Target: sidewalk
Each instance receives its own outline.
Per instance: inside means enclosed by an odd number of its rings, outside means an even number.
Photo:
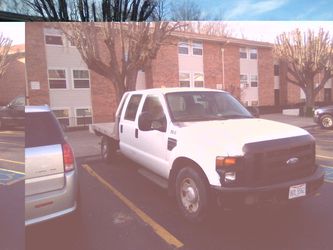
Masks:
[[[304,128],[312,128],[318,126],[315,122],[314,122],[312,117],[303,117],[287,115],[284,115],[280,113],[278,113],[274,114],[260,115],[261,120],[262,119],[265,119],[272,120],[285,123],[299,127]]]
[[[71,145],[73,149],[76,158],[83,157],[88,157],[99,156],[100,154],[100,137],[90,133],[89,132],[88,130],[78,130],[80,131],[75,131],[65,132],[66,138]]]

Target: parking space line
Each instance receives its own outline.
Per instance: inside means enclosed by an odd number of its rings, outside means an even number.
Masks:
[[[4,159],[0,159],[0,161],[11,163],[22,165],[26,165],[25,164],[24,162],[15,161]]]
[[[11,142],[0,141],[0,144],[6,144],[11,145],[15,145],[19,146],[24,147],[24,144],[20,144]]]
[[[1,131],[0,134],[7,134],[5,135],[9,134],[8,135],[12,134],[15,135],[20,135],[25,133],[22,131],[23,132],[19,131]]]
[[[2,168],[0,168],[0,170],[9,172],[17,174],[21,174],[25,175],[25,173],[23,172],[11,170]]]
[[[139,208],[115,188],[105,180],[96,173],[89,165],[85,164],[81,165],[90,175],[94,177],[103,185],[110,191],[138,216],[142,220],[153,229],[154,232],[158,235],[166,242],[170,245],[175,246],[173,247],[179,248],[185,245],[163,227],[155,221],[148,215]]]
[[[333,159],[333,157],[326,156],[320,155],[316,155],[316,157],[320,158],[329,159]]]

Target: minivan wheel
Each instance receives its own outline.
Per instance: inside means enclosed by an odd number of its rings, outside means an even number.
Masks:
[[[203,221],[206,217],[208,213],[208,190],[205,181],[200,172],[193,168],[189,167],[185,167],[178,172],[176,179],[176,197],[178,206],[184,217],[189,221],[193,223],[198,223]]]
[[[323,115],[321,118],[321,126],[324,128],[333,128],[333,116],[326,114],[328,115]]]
[[[101,155],[103,160],[107,162],[109,162],[113,159],[115,158],[117,152],[116,143],[112,140],[105,136],[103,136],[101,142]]]

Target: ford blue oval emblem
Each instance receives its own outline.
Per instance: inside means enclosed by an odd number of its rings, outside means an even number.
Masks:
[[[292,158],[288,159],[286,162],[288,166],[293,165],[295,165],[297,162],[298,164],[299,158],[295,157]]]

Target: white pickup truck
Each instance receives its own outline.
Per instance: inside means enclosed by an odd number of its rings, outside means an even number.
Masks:
[[[225,206],[236,202],[244,204],[255,204],[259,202],[289,200],[299,199],[314,193],[323,183],[324,172],[315,164],[315,140],[308,132],[300,128],[277,122],[255,118],[233,97],[227,92],[209,89],[177,88],[163,88],[129,92],[124,94],[117,110],[114,123],[100,124],[94,124],[89,128],[96,134],[102,136],[101,149],[102,157],[107,160],[112,160],[117,151],[144,167],[146,176],[168,189],[170,194],[176,196],[177,203],[183,215],[190,221],[197,222],[205,218],[212,202]]]

